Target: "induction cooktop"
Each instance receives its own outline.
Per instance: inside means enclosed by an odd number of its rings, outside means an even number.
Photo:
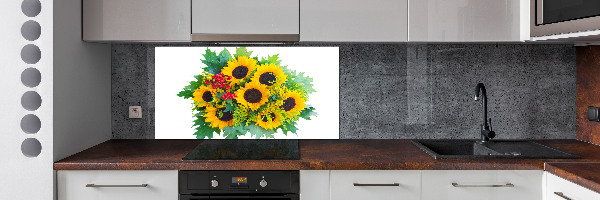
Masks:
[[[298,160],[300,159],[298,147],[298,140],[270,140],[272,139],[264,140],[221,140],[211,139],[209,140],[203,140],[198,146],[185,156],[182,160]]]

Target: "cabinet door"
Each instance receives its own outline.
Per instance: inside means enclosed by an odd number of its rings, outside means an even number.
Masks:
[[[421,178],[421,171],[386,171],[382,170],[372,171],[367,170],[359,171],[351,171],[333,170],[331,173],[330,187],[331,195],[331,200],[416,200],[420,199]]]
[[[518,41],[529,40],[529,24],[530,20],[529,11],[529,2],[525,0],[414,0],[409,2],[409,41],[455,42],[468,41]]]
[[[118,170],[111,171],[97,170],[92,171],[88,170],[70,170],[66,171],[57,171],[57,190],[58,200],[129,200],[133,199],[156,200],[178,200],[178,175],[176,170],[137,171],[133,170],[122,171]]]
[[[435,170],[423,171],[422,177],[423,185],[422,191],[423,200],[487,200],[510,199],[542,200],[542,179],[543,171],[533,170],[445,170],[441,171]]]
[[[83,40],[88,41],[190,41],[191,28],[191,9],[190,0],[83,0]]]
[[[583,200],[600,199],[600,194],[578,185],[574,183],[561,178],[557,176],[546,172],[546,181],[545,200],[563,200],[567,199],[578,200]]]
[[[398,42],[407,41],[408,32],[407,27],[408,19],[407,0],[372,0],[368,1],[360,0],[301,0],[300,11],[300,41],[306,41],[361,42]]]
[[[299,0],[254,0],[250,1],[246,0],[192,0],[192,32],[196,34],[295,34],[299,34]]]
[[[330,200],[330,193],[329,189],[330,181],[330,170],[300,170],[300,200]]]

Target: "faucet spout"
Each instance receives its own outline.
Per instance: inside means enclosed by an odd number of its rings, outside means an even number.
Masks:
[[[487,118],[487,96],[485,87],[483,83],[478,83],[476,87],[475,95],[474,100],[478,102],[481,98],[483,112],[482,113],[482,118],[483,120],[481,126],[481,142],[487,142],[491,139],[495,137],[495,132],[490,129]]]

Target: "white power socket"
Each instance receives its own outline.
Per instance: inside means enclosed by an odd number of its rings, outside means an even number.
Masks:
[[[142,107],[140,106],[129,106],[129,118],[142,118]]]

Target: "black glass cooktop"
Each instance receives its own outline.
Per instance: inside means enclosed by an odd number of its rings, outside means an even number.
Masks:
[[[204,140],[194,149],[183,158],[183,160],[299,160],[298,140],[212,140]]]

